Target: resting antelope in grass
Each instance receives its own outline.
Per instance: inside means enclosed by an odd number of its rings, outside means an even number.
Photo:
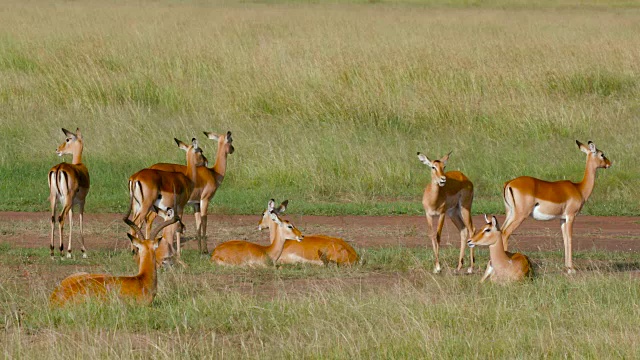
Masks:
[[[302,241],[304,237],[299,230],[286,220],[281,220],[274,212],[270,212],[269,216],[274,225],[275,233],[274,241],[270,245],[265,246],[245,241],[235,240],[223,243],[217,246],[213,251],[211,257],[211,261],[221,265],[234,265],[238,266],[242,265],[251,266],[266,266],[275,265],[281,254],[286,240],[291,240]]]
[[[216,161],[213,167],[208,168],[206,164],[197,167],[196,182],[188,202],[194,206],[194,213],[196,221],[196,231],[200,253],[208,253],[207,240],[207,214],[209,203],[220,186],[226,174],[227,160],[227,154],[233,154],[234,150],[232,143],[231,131],[227,131],[226,135],[207,132],[203,132],[208,138],[217,141],[218,145],[216,157]],[[149,167],[152,169],[186,173],[186,166],[177,164],[159,163]]]
[[[145,237],[139,227],[130,220],[125,217],[124,221],[131,227],[135,235],[127,234],[133,245],[137,248],[140,257],[138,274],[134,276],[115,276],[103,274],[76,273],[65,278],[51,294],[50,301],[52,305],[63,305],[69,302],[80,302],[89,297],[95,297],[101,300],[108,300],[110,291],[123,299],[132,299],[140,303],[149,304],[153,301],[157,291],[157,273],[155,252],[161,238],[156,239],[155,236],[164,228],[178,222],[179,218],[175,216],[172,209],[167,209],[167,214],[171,219],[164,222],[149,236]]]
[[[428,230],[435,256],[435,266],[433,272],[438,273],[442,270],[439,261],[439,250],[442,231],[446,213],[453,222],[460,232],[461,241],[459,259],[456,271],[460,271],[463,265],[466,242],[474,231],[471,216],[471,210],[473,198],[473,184],[462,172],[454,171],[444,172],[450,153],[438,160],[430,160],[424,155],[418,152],[418,157],[421,162],[431,168],[431,183],[425,187],[422,203],[427,217]],[[474,264],[474,250],[470,249],[470,266],[466,272],[472,273]],[[434,217],[437,217],[437,226],[434,226]]]
[[[520,253],[514,253],[506,252],[503,246],[503,234],[500,229],[498,222],[494,215],[490,221],[485,214],[486,225],[482,227],[478,233],[468,240],[468,246],[472,248],[477,245],[485,246],[489,246],[490,252],[490,262],[484,275],[481,280],[483,283],[488,277],[492,281],[502,283],[521,280],[528,276],[532,275],[531,263],[527,256]]]
[[[150,231],[156,212],[164,211],[173,205],[177,216],[181,217],[185,206],[189,199],[197,180],[197,166],[203,163],[202,153],[197,141],[194,137],[190,146],[177,139],[174,139],[180,148],[186,151],[187,165],[184,172],[173,172],[150,169],[140,170],[129,178],[130,204],[129,216],[133,211],[133,222],[138,226],[145,222],[147,235]],[[174,234],[177,238],[177,248],[175,254],[180,263],[181,233],[181,223],[177,223],[168,228],[166,239],[172,248]]]
[[[90,188],[90,180],[88,170],[82,162],[83,142],[82,135],[79,128],[74,133],[62,128],[66,137],[64,142],[57,148],[56,153],[60,156],[67,154],[72,154],[73,158],[71,164],[63,162],[51,168],[48,174],[48,180],[50,192],[51,220],[50,247],[50,253],[52,260],[54,257],[54,236],[56,216],[56,202],[60,201],[62,208],[60,215],[58,216],[59,230],[59,248],[61,257],[64,257],[63,230],[65,218],[68,213],[69,219],[69,240],[67,256],[70,259],[72,250],[71,245],[73,223],[72,218],[72,209],[73,205],[78,205],[80,228],[81,249],[83,258],[87,258],[83,235],[83,220],[85,200]]]
[[[330,263],[334,263],[338,265],[355,265],[358,261],[358,256],[354,249],[342,239],[323,235],[305,235],[303,242],[291,241],[286,241],[281,255],[277,262],[280,264],[286,264],[307,263],[317,265],[326,265]],[[269,213],[273,212],[279,215],[285,211],[289,200],[285,200],[276,210],[275,206],[275,202],[272,198],[268,203],[267,208],[263,213],[258,226],[259,231],[265,228],[270,229],[270,240],[272,244],[276,236],[276,228]]]
[[[578,148],[587,155],[586,164],[583,180],[577,184],[567,180],[552,182],[546,181],[527,176],[519,177],[505,183],[503,193],[506,212],[506,218],[503,228],[503,240],[504,248],[507,249],[509,236],[515,231],[526,218],[530,216],[537,220],[545,220],[560,219],[564,245],[565,263],[568,273],[575,273],[572,262],[572,242],[573,222],[592,192],[595,184],[596,169],[601,168],[608,169],[611,165],[611,161],[607,159],[602,151],[598,150],[593,142],[589,141],[587,146],[576,140]]]

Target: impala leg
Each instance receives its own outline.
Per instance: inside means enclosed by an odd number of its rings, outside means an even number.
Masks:
[[[485,281],[488,278],[494,273],[494,269],[491,265],[491,263],[490,261],[483,276],[480,281],[481,283]]]
[[[428,235],[431,240],[432,246],[434,252],[435,262],[433,273],[440,273],[441,269],[439,262],[439,245],[437,241],[436,230],[433,223],[434,221],[433,217],[427,214],[426,216],[427,222],[427,227]]]
[[[69,210],[68,214],[69,224],[69,235],[67,253],[66,257],[68,258],[72,258],[72,254],[71,241],[72,237],[73,219],[73,207],[70,207]]]
[[[195,203],[197,204],[194,204],[194,212],[196,231],[196,239],[198,242],[199,250],[201,246],[200,242],[201,232],[201,217],[200,208],[201,208],[199,203]]]
[[[50,253],[51,259],[54,259],[54,239],[55,225],[56,203],[56,199],[57,201],[55,194],[50,195],[51,215],[51,222],[50,243]]]
[[[58,217],[59,237],[59,246],[60,256],[64,259],[64,253],[63,234],[63,230],[65,218],[69,212],[71,208],[71,202],[72,196],[71,194],[67,194],[64,205],[60,214]]]
[[[572,234],[574,217],[567,217],[567,220],[563,224],[564,229],[563,234],[565,249],[565,266],[567,269],[567,273],[571,274],[575,273],[575,269],[573,268],[572,259]]]
[[[200,252],[204,254],[208,254],[207,237],[208,206],[209,202],[207,200],[202,202],[201,211],[201,236],[199,240],[201,244],[200,248]]]
[[[512,221],[505,225],[502,230],[502,238],[504,250],[507,251],[508,249],[508,240],[510,236],[521,224],[526,218],[528,214],[523,216],[518,214],[514,211],[513,214]]]
[[[458,265],[456,270],[459,271],[462,269],[464,262],[464,257],[465,249],[467,246],[467,240],[471,237],[469,221],[468,220],[465,222],[464,218],[464,214],[460,213],[454,213],[451,219],[459,230],[461,239]],[[473,273],[474,259],[474,248],[470,248],[470,260],[471,264],[467,271],[469,273]]]
[[[84,239],[83,232],[83,228],[84,208],[84,204],[80,204],[79,207],[79,212],[80,232],[81,246],[82,258],[87,258],[87,256]]]

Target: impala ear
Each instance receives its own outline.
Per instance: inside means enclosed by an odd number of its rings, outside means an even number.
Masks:
[[[596,147],[594,143],[590,141],[588,141],[588,148],[590,152],[595,154],[597,151]]]
[[[493,227],[497,230],[500,230],[497,218],[494,216],[492,216],[492,218],[491,223]]]
[[[288,200],[286,200],[282,202],[277,210],[277,214],[284,213],[288,205]]]
[[[424,164],[430,167],[432,167],[433,166],[431,161],[424,155],[419,152],[417,154],[420,161]]]
[[[586,154],[589,154],[590,152],[589,148],[577,140],[576,139],[576,143],[580,150]]]
[[[488,223],[486,224],[490,223],[492,222],[488,219],[487,214],[484,214],[484,218],[486,223]]]
[[[192,145],[194,149],[198,149],[199,147],[198,142],[196,138],[192,138]]]
[[[76,138],[76,134],[75,134],[72,132],[64,128],[62,128],[62,130],[65,135],[65,136],[69,137]]]
[[[217,141],[219,140],[219,136],[216,134],[212,132],[203,132],[207,138],[212,140]]]
[[[233,141],[231,131],[228,131],[226,135],[226,138],[227,142],[231,142]]]
[[[80,129],[78,128],[77,127],[75,135],[77,137],[75,138],[82,139],[82,135]]]
[[[451,150],[450,152],[441,158],[440,160],[443,164],[444,165],[446,166],[448,160],[452,152]]]
[[[187,151],[188,150],[188,146],[183,142],[176,138],[174,138],[174,140],[180,149]]]
[[[127,233],[127,235],[129,238],[133,246],[140,248],[141,246],[140,240],[134,236],[129,233]]]
[[[268,202],[267,211],[272,212],[274,210],[275,206],[275,201],[274,199],[270,199]]]
[[[129,238],[131,242],[133,242],[135,237],[131,234],[129,233],[127,233],[127,235]]]

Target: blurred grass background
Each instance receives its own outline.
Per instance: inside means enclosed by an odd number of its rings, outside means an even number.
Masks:
[[[304,1],[88,1],[84,2],[7,0],[0,7],[0,210],[46,211],[48,193],[46,172],[60,160],[53,150],[64,139],[59,127],[81,128],[86,142],[84,158],[93,179],[87,203],[88,212],[124,212],[127,207],[126,179],[137,170],[157,162],[184,162],[184,153],[176,148],[172,138],[198,137],[212,163],[216,146],[203,138],[202,131],[233,132],[236,152],[229,157],[227,177],[213,202],[212,212],[233,213],[259,213],[269,197],[292,199],[293,213],[338,214],[421,214],[421,194],[429,179],[428,169],[415,158],[417,150],[435,158],[453,150],[448,169],[461,169],[476,185],[474,212],[502,213],[501,184],[515,176],[530,175],[549,180],[581,180],[586,159],[573,142],[592,140],[615,163],[611,169],[598,172],[596,187],[582,213],[604,215],[640,215],[639,117],[640,113],[640,4],[628,1],[339,1],[323,3]]]

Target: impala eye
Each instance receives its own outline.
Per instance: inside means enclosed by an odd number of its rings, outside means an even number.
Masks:
[[[289,229],[293,229],[293,226],[291,225],[288,226]]]
[[[485,232],[489,232],[492,230],[489,228],[487,228],[483,231]]]

